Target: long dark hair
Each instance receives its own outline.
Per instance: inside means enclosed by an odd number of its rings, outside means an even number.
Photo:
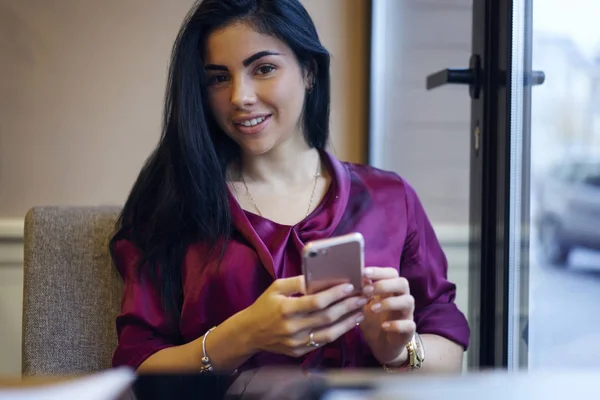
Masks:
[[[330,55],[320,42],[316,29],[309,15],[298,0],[204,0],[196,3],[185,19],[173,46],[165,98],[162,133],[158,146],[147,160],[134,184],[117,223],[117,232],[111,240],[110,249],[114,259],[115,242],[124,239],[131,241],[140,251],[139,269],[140,277],[147,275],[160,290],[165,310],[172,318],[180,315],[183,297],[181,277],[181,266],[187,247],[192,243],[201,242],[211,255],[214,249],[220,247],[222,254],[232,231],[232,226],[226,182],[226,169],[229,163],[239,161],[240,148],[220,129],[208,108],[203,61],[204,51],[209,33],[232,23],[242,21],[249,24],[257,31],[280,39],[292,49],[304,73],[309,72],[314,80],[312,89],[306,96],[302,121],[305,138],[309,146],[319,149],[325,148],[329,134],[330,77]]]

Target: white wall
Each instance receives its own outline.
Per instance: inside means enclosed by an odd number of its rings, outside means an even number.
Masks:
[[[414,186],[434,224],[467,224],[469,206],[470,148],[470,99],[467,85],[446,85],[431,91],[426,91],[426,76],[446,68],[467,68],[471,51],[472,0],[376,0],[375,5],[373,76],[371,119],[373,134],[372,146],[370,150],[373,164],[378,167],[396,171]]]

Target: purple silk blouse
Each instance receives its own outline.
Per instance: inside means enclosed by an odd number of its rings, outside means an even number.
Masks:
[[[134,266],[140,252],[129,241],[123,240],[115,244],[116,266],[124,281],[121,313],[117,319],[118,345],[113,358],[113,366],[126,365],[136,368],[146,359],[159,350],[189,342],[203,335],[207,330],[253,304],[259,296],[276,279],[301,275],[301,252],[303,245],[309,241],[359,231],[365,237],[365,266],[395,267],[409,281],[411,292],[415,299],[415,320],[418,332],[440,335],[467,348],[470,333],[467,321],[454,302],[456,286],[447,280],[447,261],[425,212],[413,188],[397,174],[362,165],[341,162],[327,152],[322,152],[322,158],[332,177],[330,186],[323,200],[309,216],[294,226],[281,225],[242,209],[231,193],[229,199],[235,229],[219,268],[199,268],[203,261],[202,244],[190,245],[182,265],[182,278],[184,297],[179,324],[170,323],[161,308],[161,300],[156,290],[136,278]],[[363,368],[379,366],[362,336],[360,328],[356,327],[334,342],[321,347],[302,357],[298,358],[263,352],[255,354],[239,370],[271,365],[301,365],[308,368]]]

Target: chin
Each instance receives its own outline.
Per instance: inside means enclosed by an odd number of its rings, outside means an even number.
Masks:
[[[242,153],[251,156],[258,156],[266,154],[273,150],[276,147],[274,143],[267,143],[261,140],[257,141],[258,140],[252,141],[245,140],[243,141],[237,141],[237,142],[241,149]]]
[[[260,156],[265,155],[269,153],[273,150],[273,147],[242,147],[242,153],[249,156]]]
[[[265,135],[261,137],[252,137],[237,135],[232,135],[235,142],[239,145],[242,152],[244,154],[252,156],[258,156],[263,155],[268,153],[278,146],[279,141],[279,137],[275,137],[274,135]]]
[[[229,135],[239,146],[243,154],[251,156],[260,156],[269,153],[277,148],[282,144],[289,141],[290,137],[291,136],[279,134],[272,126],[254,136],[241,134],[233,127],[229,129]]]

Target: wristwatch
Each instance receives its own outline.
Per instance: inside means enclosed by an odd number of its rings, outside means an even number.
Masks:
[[[399,367],[390,367],[384,364],[383,367],[386,372],[398,372],[415,370],[420,368],[425,359],[425,352],[423,343],[421,338],[418,333],[415,332],[412,339],[407,343],[406,347],[408,356],[406,362]]]

